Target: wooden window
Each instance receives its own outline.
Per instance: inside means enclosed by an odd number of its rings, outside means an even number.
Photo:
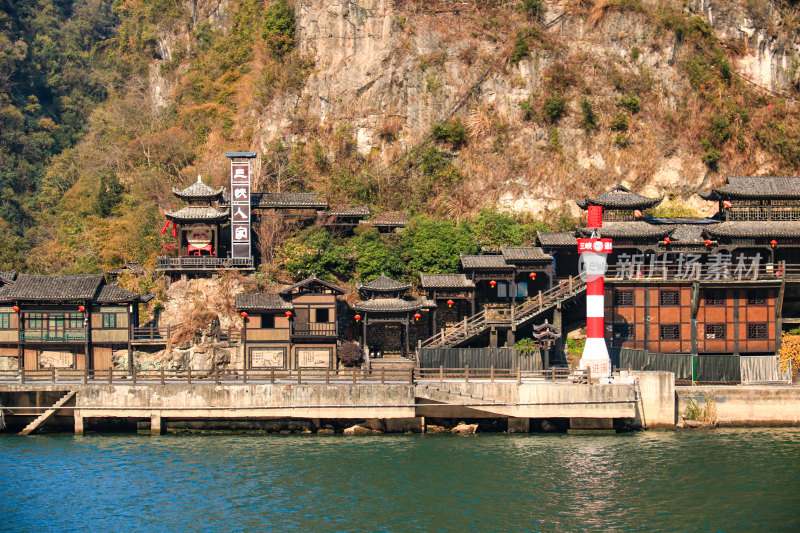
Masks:
[[[767,300],[766,295],[763,290],[751,289],[747,291],[747,305],[767,305]]]
[[[0,329],[10,329],[10,313],[0,313]]]
[[[679,290],[661,290],[659,293],[659,306],[679,306]]]
[[[102,328],[107,329],[111,329],[116,328],[116,313],[102,313]]]
[[[83,315],[79,313],[69,313],[68,318],[67,329],[83,329]]]
[[[618,290],[620,289],[614,291],[614,301],[615,305],[620,307],[627,306],[634,306],[634,290]]]
[[[705,294],[705,305],[710,306],[721,306],[725,305],[726,297],[726,291],[723,289],[706,289]]]
[[[618,323],[613,325],[613,335],[615,340],[630,340],[634,338],[634,328],[633,324],[625,323]]]
[[[43,314],[39,313],[30,313],[26,315],[26,323],[25,325],[26,329],[42,329],[43,325]]]
[[[712,324],[705,324],[705,337],[710,340],[717,339],[725,339],[726,325],[722,323],[716,323]]]
[[[326,308],[316,308],[315,311],[315,322],[320,323],[326,323],[330,322],[330,309]]]
[[[261,328],[266,329],[275,329],[275,314],[261,314]]]
[[[680,328],[679,324],[665,324],[660,326],[660,340],[680,340]]]
[[[768,339],[768,330],[767,323],[747,323],[747,339]]]

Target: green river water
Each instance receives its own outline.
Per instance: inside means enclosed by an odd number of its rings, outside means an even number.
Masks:
[[[250,531],[255,530],[308,531],[800,531],[800,428],[773,428],[630,433],[611,436],[525,435],[426,436],[386,435],[373,437],[246,435],[139,436],[135,435],[52,435],[0,437],[0,531],[164,531]]]

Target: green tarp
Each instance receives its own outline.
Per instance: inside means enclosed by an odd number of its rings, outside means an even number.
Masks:
[[[541,353],[526,355],[518,354],[516,349],[510,348],[425,348],[420,351],[420,368],[462,368],[466,367],[487,369],[493,366],[497,369],[541,370],[543,366]]]

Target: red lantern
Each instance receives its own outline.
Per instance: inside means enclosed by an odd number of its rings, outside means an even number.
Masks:
[[[168,220],[166,220],[163,227],[162,226],[161,234],[165,234],[170,223],[170,221]]]
[[[354,317],[355,321],[358,322],[359,322],[362,317],[360,314],[356,314]]]
[[[79,304],[78,309],[80,312],[84,312],[86,311],[85,306],[81,305],[80,306]]]
[[[291,311],[287,311],[284,313],[287,318],[290,318],[292,316],[292,312]]]
[[[671,239],[669,237],[665,237],[665,238],[663,242],[665,244],[669,244],[671,243]]]
[[[490,287],[494,288],[497,284],[497,281],[493,280],[492,279],[489,283]]]
[[[178,233],[177,234],[176,224],[173,220],[172,226],[173,226],[172,236],[175,237],[177,237]]]
[[[529,275],[529,276],[531,280],[535,280],[536,278],[536,274],[535,272],[531,272]]]
[[[15,306],[12,307],[12,310],[17,313],[20,311],[19,307],[15,305]]]
[[[778,244],[776,240],[774,239],[770,241],[771,248],[772,246],[773,248]]]
[[[705,246],[710,246],[712,245],[712,241],[708,239],[707,238],[704,242]]]
[[[726,200],[724,201],[723,202],[723,207],[726,208],[731,208],[732,204],[730,201]]]
[[[421,319],[421,314],[418,312],[413,315],[413,316],[417,322],[418,321],[420,317]]]
[[[455,302],[451,299],[450,299],[446,302],[448,306],[448,307],[452,307]]]
[[[246,318],[248,317],[248,313],[243,311],[240,314],[240,315],[242,318]]]
[[[634,217],[637,218],[642,218],[643,214],[642,211],[637,209],[638,210],[634,210]]]

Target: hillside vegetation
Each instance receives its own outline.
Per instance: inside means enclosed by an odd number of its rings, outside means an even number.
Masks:
[[[0,153],[5,164],[0,175],[0,268],[42,272],[98,272],[127,260],[153,267],[156,255],[174,252],[173,238],[159,234],[164,210],[176,205],[170,189],[193,182],[198,174],[216,185],[226,184],[226,150],[257,150],[256,190],[316,192],[334,206],[368,203],[373,211],[405,209],[414,217],[405,234],[384,236],[367,230],[345,239],[321,227],[302,228],[268,217],[258,229],[263,280],[286,280],[310,273],[341,281],[385,273],[411,279],[420,271],[454,271],[459,253],[474,253],[479,247],[529,243],[537,230],[565,229],[577,221],[573,199],[598,193],[619,180],[646,194],[667,194],[666,212],[699,213],[705,208],[691,193],[722,181],[729,174],[798,174],[800,154],[795,53],[800,16],[794,2],[701,2],[618,0],[347,1],[334,5],[323,1],[99,0],[5,2],[0,21]],[[774,79],[751,81],[748,69],[761,57],[772,58]],[[739,23],[752,25],[753,32],[730,38]]]

